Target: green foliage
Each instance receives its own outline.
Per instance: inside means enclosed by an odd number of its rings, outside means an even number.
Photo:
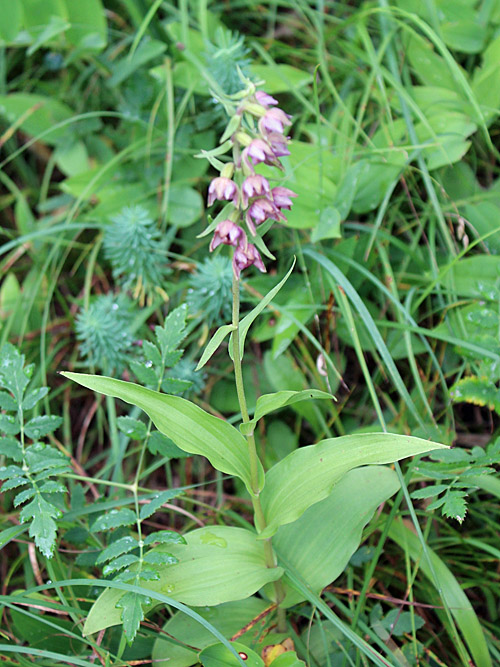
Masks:
[[[244,37],[219,26],[215,31],[213,43],[208,40],[205,45],[205,60],[208,71],[225,93],[230,94],[238,93],[242,86],[238,68],[247,77],[249,74],[249,67],[250,61],[247,57],[249,51],[244,45]]]
[[[215,255],[204,260],[204,262],[197,265],[197,269],[190,278],[187,296],[187,302],[189,310],[193,315],[201,315],[209,327],[213,324],[219,325],[231,319],[231,294],[233,273],[231,260],[223,255]]]
[[[120,213],[112,218],[112,222],[106,226],[103,239],[103,244],[106,257],[111,262],[113,276],[122,289],[132,291],[135,298],[139,298],[140,302],[144,302],[146,295],[151,299],[156,292],[164,293],[163,286],[168,270],[166,259],[166,243],[159,230],[146,208],[138,206],[124,207]]]
[[[263,538],[272,536],[280,526],[293,522],[297,519],[312,505],[328,497],[334,486],[348,471],[363,465],[390,463],[407,457],[442,449],[447,449],[445,446],[418,438],[385,433],[367,433],[324,440],[314,445],[297,449],[280,461],[266,473],[265,485],[261,495],[262,505],[267,525],[262,534]],[[304,470],[308,470],[308,476],[304,475]]]
[[[127,364],[132,350],[133,338],[132,330],[133,314],[130,300],[123,294],[116,294],[109,293],[94,298],[87,309],[83,307],[79,312],[75,321],[75,326],[77,338],[80,342],[80,354],[85,360],[88,365],[97,367],[108,373],[120,373]]]
[[[247,598],[252,595],[266,584],[280,578],[284,572],[281,567],[270,568],[266,566],[264,543],[249,530],[228,526],[209,526],[185,533],[186,544],[173,544],[159,545],[153,553],[168,554],[178,558],[178,562],[164,566],[155,566],[158,577],[140,583],[144,588],[151,591],[164,592],[175,600],[194,606],[210,606]],[[100,596],[93,606],[87,618],[84,631],[87,635],[120,623],[122,614],[116,608],[116,603],[124,593],[120,590],[107,589]],[[132,565],[126,576],[130,577],[138,566]]]
[[[272,664],[338,667],[345,664],[492,665],[499,661],[497,582],[500,483],[498,479],[500,202],[496,137],[500,105],[500,4],[496,1],[381,0],[377,3],[272,3],[264,14],[256,3],[241,1],[232,13],[223,3],[0,0],[2,235],[0,293],[0,342],[13,341],[54,391],[39,386],[23,363],[10,364],[0,383],[0,461],[4,478],[0,548],[9,565],[3,584],[6,628],[0,652],[18,664],[132,664],[154,660],[161,667],[185,667],[199,662],[200,650],[246,630],[237,640],[260,665],[261,649],[294,634],[295,647]],[[213,165],[231,159],[227,141],[217,142],[226,107],[214,99],[243,87],[239,72],[262,85],[292,117],[290,150],[280,174],[259,163],[255,171],[300,194],[285,223],[264,227],[268,274],[247,276],[241,290],[240,340],[249,422],[241,428],[228,349],[232,268],[222,254],[209,259],[201,230],[231,215],[232,204],[207,217],[203,205]],[[408,467],[363,466],[340,477],[330,490],[318,462],[307,461],[273,480],[275,467],[315,443],[376,430],[450,443],[481,443],[481,448],[441,450]],[[252,479],[245,433],[251,433],[268,476],[261,497],[283,498],[283,511],[308,507],[298,519],[279,526],[268,549],[283,568],[284,600],[279,611],[270,605],[277,593],[261,545],[249,528]],[[55,374],[72,367],[132,379],[164,397],[154,415],[164,434],[138,409],[95,399]],[[214,606],[175,611],[175,596],[198,605],[243,596],[263,585],[259,595]],[[92,640],[81,633],[90,608],[86,630],[112,619],[116,625]],[[396,491],[403,478],[407,481],[417,513]],[[107,591],[93,604],[103,585],[130,585],[138,589]],[[214,659],[237,665],[237,657],[222,650]],[[32,590],[40,578],[51,583],[42,593]],[[313,395],[336,395],[338,400],[307,400]],[[193,373],[193,360],[200,358],[203,375]],[[295,254],[298,268],[285,277]],[[30,539],[37,541],[36,568]],[[275,633],[277,621],[288,633]]]
[[[57,535],[57,521],[63,514],[65,486],[58,478],[71,470],[68,460],[58,449],[40,441],[61,426],[62,418],[50,415],[44,415],[27,418],[25,413],[33,410],[47,393],[46,388],[31,387],[28,392],[34,369],[33,365],[25,365],[25,359],[13,345],[6,343],[0,349],[0,386],[6,390],[0,393],[0,406],[4,413],[0,415],[0,455],[15,462],[0,468],[3,493],[15,489],[13,500],[14,508],[23,505],[19,515],[20,523],[29,523],[29,533],[39,550],[49,559],[53,556]],[[29,445],[26,440],[33,441]]]
[[[411,497],[417,499],[436,498],[427,506],[427,510],[441,509],[443,516],[456,519],[460,524],[464,520],[467,510],[467,497],[471,491],[477,489],[476,478],[480,475],[492,475],[496,474],[495,466],[500,466],[500,437],[494,442],[489,444],[485,449],[477,446],[469,450],[461,448],[454,448],[446,451],[432,452],[429,457],[431,461],[420,464],[414,468],[418,474],[437,481],[434,485],[425,486],[412,492]]]

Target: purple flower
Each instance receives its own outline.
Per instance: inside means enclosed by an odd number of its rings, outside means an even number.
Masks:
[[[285,216],[284,216],[273,202],[266,198],[258,198],[250,206],[246,214],[246,219],[247,225],[254,237],[256,233],[254,222],[258,225],[262,223],[269,218],[273,219],[277,221],[286,220]]]
[[[224,177],[218,177],[213,179],[209,186],[208,195],[208,206],[211,206],[216,199],[221,200],[231,200],[236,207],[238,200],[238,187],[231,179]]]
[[[274,98],[263,91],[259,90],[255,92],[255,97],[258,103],[265,107],[279,104],[278,101]]]
[[[291,126],[290,116],[280,109],[278,108],[273,108],[267,110],[264,116],[259,121],[259,129],[263,132],[275,132],[284,133],[284,126]]]
[[[268,195],[270,191],[270,187],[267,179],[260,175],[253,175],[246,178],[241,187],[243,204],[244,208],[247,207],[249,198],[264,195]]]
[[[273,200],[274,204],[280,209],[286,209],[290,210],[293,204],[290,197],[294,197],[298,196],[296,193],[289,189],[284,187],[279,186],[272,189],[271,193]]]
[[[210,251],[212,251],[221,244],[225,244],[237,247],[243,243],[244,247],[247,243],[246,235],[243,229],[230,220],[226,219],[219,223],[216,228],[210,246]]]
[[[235,249],[233,257],[233,270],[237,279],[239,279],[241,271],[249,266],[254,265],[262,272],[267,272],[257,248],[252,244],[248,244],[245,246],[239,246]]]
[[[263,162],[271,165],[276,163],[276,157],[269,144],[262,139],[255,139],[243,150],[243,156],[247,162],[250,157],[254,165]]]
[[[267,139],[269,142],[272,150],[274,154],[277,158],[290,155],[290,152],[287,147],[288,138],[284,136],[278,132],[272,132],[267,135]]]

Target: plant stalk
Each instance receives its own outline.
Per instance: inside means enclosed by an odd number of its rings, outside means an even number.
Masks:
[[[232,323],[234,327],[232,345],[236,389],[243,423],[250,421],[248,411],[244,386],[240,349],[239,324],[240,301],[239,296],[240,282],[233,271],[232,292],[233,301],[232,314]],[[258,533],[262,532],[267,526],[260,499],[259,470],[261,463],[257,453],[255,439],[253,433],[246,436],[250,463],[251,482],[252,492],[251,496],[254,513],[254,522]],[[273,581],[277,607],[277,632],[286,632],[286,617],[285,610],[279,606],[285,595],[284,587],[281,581]],[[265,561],[268,568],[278,567],[270,538],[263,540]]]

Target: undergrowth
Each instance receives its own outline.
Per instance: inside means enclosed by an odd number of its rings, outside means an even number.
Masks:
[[[500,195],[497,136],[500,101],[500,8],[498,3],[382,0],[373,3],[315,2],[147,2],[132,0],[35,3],[0,3],[0,267],[0,419],[2,660],[7,664],[189,665],[216,659],[199,651],[224,637],[261,654],[265,664],[352,665],[490,666],[500,663],[498,548],[499,517]],[[311,589],[296,567],[286,573],[300,600],[286,609],[286,633],[279,633],[269,583],[244,606],[238,600],[208,607],[179,602],[163,573],[182,561],[182,550],[195,528],[249,528],[252,499],[241,480],[182,450],[135,407],[78,387],[58,374],[65,370],[110,375],[192,403],[223,422],[240,422],[226,338],[201,371],[196,368],[214,332],[231,321],[232,267],[224,252],[208,257],[206,231],[224,208],[205,210],[207,190],[222,157],[218,142],[227,122],[227,96],[238,92],[246,78],[259,82],[292,116],[290,151],[279,174],[263,163],[256,170],[275,187],[286,187],[298,194],[285,220],[265,231],[267,274],[245,273],[239,294],[243,316],[263,302],[296,262],[296,267],[248,332],[244,378],[251,419],[260,395],[310,389],[334,394],[337,400],[288,403],[255,428],[256,448],[267,470],[303,446],[320,440],[377,431],[414,436],[453,446],[395,466],[396,489],[364,516],[351,510],[360,532],[354,551],[321,592]],[[83,634],[95,601],[106,587],[116,596],[117,623],[103,632]],[[318,538],[326,540],[360,499],[353,493],[350,507],[334,506]],[[302,550],[314,542],[304,521]],[[329,551],[346,543],[345,531]],[[198,157],[211,151],[211,163]]]

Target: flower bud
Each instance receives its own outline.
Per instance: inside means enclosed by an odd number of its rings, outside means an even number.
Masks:
[[[290,126],[291,124],[290,116],[278,108],[273,108],[267,110],[264,116],[259,120],[259,129],[263,132],[275,132],[284,133],[284,126]]]
[[[268,195],[270,191],[270,187],[267,179],[260,175],[253,174],[247,177],[244,181],[241,187],[243,206],[244,208],[248,207],[248,199],[256,196]]]
[[[268,106],[277,105],[278,101],[274,98],[263,91],[257,90],[255,93],[255,97],[258,103],[263,106],[267,107]]]
[[[279,186],[272,189],[271,194],[274,204],[280,209],[286,209],[290,210],[293,204],[290,197],[294,197],[298,196],[296,193],[289,189],[281,186]]]
[[[262,272],[267,272],[257,248],[252,244],[248,244],[244,247],[237,247],[234,252],[233,257],[233,270],[237,279],[239,279],[241,271],[249,266],[254,265]]]
[[[231,245],[236,247],[241,246],[245,247],[247,243],[246,235],[242,228],[232,221],[227,219],[218,224],[216,228],[209,248],[211,252],[221,244]]]
[[[237,206],[239,194],[237,185],[231,179],[224,177],[217,177],[211,181],[208,191],[208,206],[212,205],[215,199],[232,201],[235,206]]]

